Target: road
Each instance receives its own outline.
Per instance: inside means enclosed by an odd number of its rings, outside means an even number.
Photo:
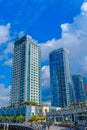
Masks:
[[[71,130],[68,128],[62,127],[52,126],[51,125],[50,130]]]

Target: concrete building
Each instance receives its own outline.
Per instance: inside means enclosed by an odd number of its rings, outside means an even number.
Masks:
[[[49,56],[50,62],[50,78],[51,94],[51,105],[55,107],[65,107],[69,106],[73,101],[74,103],[74,96],[73,87],[71,75],[70,70],[69,57],[69,53],[67,49],[65,48],[61,48],[56,50],[55,50],[51,52]]]
[[[12,72],[12,79],[11,96],[11,105],[21,104],[22,102],[29,101],[34,101],[38,103],[39,104],[41,104],[41,83],[40,79],[41,75],[40,70],[40,65],[41,51],[40,47],[30,36],[26,35],[20,39],[16,40],[14,44],[14,52]]]
[[[77,104],[79,102],[82,102],[86,100],[85,86],[84,77],[80,75],[76,74],[77,75],[72,75],[72,77],[74,88],[76,100]]]
[[[51,111],[50,110],[49,106],[39,106],[38,109],[39,112],[38,115],[43,116],[45,116],[47,112]]]

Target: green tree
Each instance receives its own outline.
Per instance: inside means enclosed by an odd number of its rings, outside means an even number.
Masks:
[[[8,121],[13,121],[11,122],[15,121],[15,117],[11,116],[7,116],[6,119]]]
[[[28,120],[32,121],[45,120],[46,118],[46,116],[37,116],[35,115],[33,116]]]
[[[21,115],[16,117],[16,121],[21,122],[25,121],[24,120],[24,116]]]
[[[38,120],[38,116],[32,116],[30,119],[30,121],[37,121]]]
[[[27,101],[25,102],[24,103],[24,104],[29,105],[38,106],[38,103],[34,101]]]
[[[4,122],[6,120],[4,116],[1,116],[0,119],[0,121]]]
[[[40,116],[41,120],[46,120],[46,116],[41,116],[41,118]]]

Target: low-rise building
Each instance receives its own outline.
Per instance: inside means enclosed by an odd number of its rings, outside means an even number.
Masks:
[[[50,107],[50,111],[49,109],[50,112],[55,111],[61,110],[61,107]]]
[[[38,115],[41,116],[45,116],[48,111],[49,113],[49,106],[39,106],[38,108],[39,112]]]
[[[28,121],[30,117],[34,115],[38,115],[38,107],[36,106],[25,105],[23,106],[9,107],[4,107],[0,108],[0,116],[6,116],[4,117],[9,116],[15,116],[13,117],[20,116],[21,115],[25,117],[25,121]]]

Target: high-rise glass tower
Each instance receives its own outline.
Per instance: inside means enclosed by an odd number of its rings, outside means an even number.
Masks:
[[[85,84],[85,89],[86,99],[87,101],[87,84]]]
[[[72,77],[74,88],[76,99],[77,104],[78,102],[82,102],[86,100],[85,86],[85,82],[84,77],[78,74],[74,75],[72,75]]]
[[[14,44],[14,53],[13,62],[12,79],[11,96],[11,104],[19,104],[26,101],[34,101],[38,103],[39,105],[41,102],[41,92],[40,73],[40,63],[41,51],[40,46],[35,43],[37,42],[33,40],[30,36],[26,35],[20,39],[16,40]]]
[[[65,107],[69,106],[73,101],[74,103],[74,96],[73,87],[71,75],[70,71],[69,58],[69,53],[67,49],[65,48],[62,48],[55,50],[51,52],[49,56],[50,62],[50,78],[51,94],[51,105],[54,106],[61,107]]]

